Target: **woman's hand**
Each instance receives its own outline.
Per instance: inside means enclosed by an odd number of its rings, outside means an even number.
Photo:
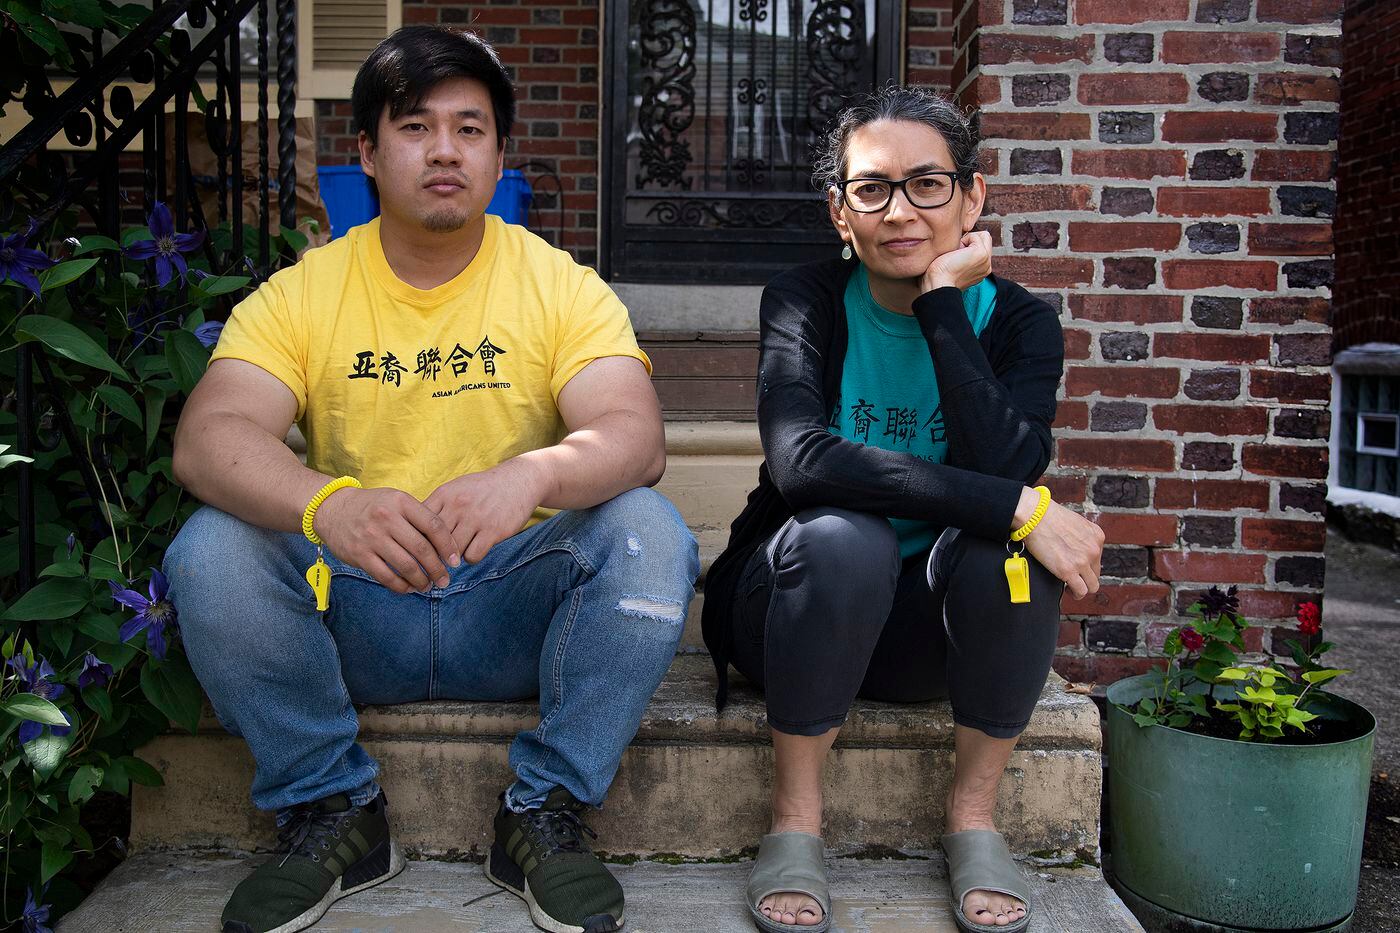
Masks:
[[[953,286],[965,290],[983,280],[991,271],[992,244],[990,234],[984,231],[975,231],[963,235],[958,249],[943,254],[935,258],[921,278],[921,293],[926,293],[941,287]]]
[[[1058,578],[1065,582],[1077,600],[1098,591],[1102,552],[1105,536],[1100,528],[1080,515],[1052,501],[1044,516],[1024,541],[1027,551]]]

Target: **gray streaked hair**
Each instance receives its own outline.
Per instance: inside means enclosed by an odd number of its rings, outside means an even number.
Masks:
[[[974,174],[979,169],[977,113],[973,110],[964,111],[948,98],[928,89],[891,84],[859,97],[840,112],[824,138],[814,145],[813,181],[817,188],[824,191],[844,178],[846,170],[846,151],[851,137],[856,130],[880,120],[898,120],[923,124],[935,130],[942,136],[953,158],[959,184],[966,190],[972,186]]]

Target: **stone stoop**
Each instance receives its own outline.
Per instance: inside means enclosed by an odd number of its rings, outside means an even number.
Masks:
[[[730,525],[745,505],[748,495],[757,484],[759,467],[764,458],[756,422],[686,422],[668,421],[666,425],[667,469],[656,489],[672,501],[685,519],[699,545],[701,572],[696,594],[690,605],[680,653],[704,652],[700,628],[700,614],[703,601],[703,580],[711,564],[728,543]]]
[[[78,909],[58,923],[59,933],[199,933],[213,929],[229,893],[251,867],[244,859],[176,852],[139,854],[120,865]],[[392,880],[335,904],[313,928],[318,933],[361,933],[378,930],[405,933],[536,933],[521,901],[488,883],[478,864],[417,860]],[[833,933],[956,933],[942,856],[918,854],[896,859],[829,858]],[[643,861],[614,868],[627,894],[626,933],[751,933],[754,929],[742,904],[750,864],[671,864]],[[1029,862],[1023,864],[1032,888],[1032,933],[1142,933],[1142,928],[1094,867],[1046,867]]]
[[[599,849],[618,855],[676,854],[687,857],[725,858],[754,847],[767,826],[771,747],[761,694],[735,676],[730,704],[720,716],[713,711],[714,673],[707,655],[679,656],[647,710],[602,811],[592,817]],[[407,851],[420,856],[482,858],[490,845],[490,824],[499,793],[511,779],[506,756],[513,735],[539,721],[535,703],[478,703],[437,701],[362,709],[361,742],[382,764],[381,778],[398,838]],[[952,771],[953,725],[947,702],[905,705],[858,701],[828,763],[826,844],[835,852],[856,852],[873,845],[903,850],[936,849]],[[1090,699],[1063,691],[1063,682],[1051,675],[1002,783],[996,818],[1014,852],[1055,851],[1068,858],[1097,852],[1101,779],[1099,715]],[[158,737],[139,753],[165,776],[164,787],[134,789],[131,842],[135,848],[190,847],[249,850],[273,846],[272,822],[248,803],[254,765],[243,741],[224,733],[210,715],[196,737],[177,732]]]

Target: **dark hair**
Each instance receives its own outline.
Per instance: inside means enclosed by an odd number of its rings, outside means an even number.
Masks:
[[[378,122],[387,103],[391,120],[416,108],[434,85],[451,78],[464,77],[479,80],[485,85],[491,97],[499,147],[510,134],[515,116],[515,95],[511,79],[494,49],[477,35],[443,26],[411,25],[400,28],[377,45],[358,70],[352,90],[353,125],[356,132],[365,132],[372,142],[376,142]]]
[[[825,137],[816,143],[813,164],[813,181],[821,191],[845,178],[846,152],[850,138],[856,130],[880,120],[900,120],[923,124],[935,130],[942,136],[950,151],[959,183],[965,189],[972,187],[974,173],[979,169],[978,147],[979,136],[975,111],[965,111],[945,97],[928,89],[890,85],[862,96],[841,111]]]

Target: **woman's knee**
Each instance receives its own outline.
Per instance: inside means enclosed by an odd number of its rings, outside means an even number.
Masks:
[[[842,586],[876,585],[893,593],[900,566],[898,538],[888,520],[868,513],[829,507],[800,511],[785,528],[772,553],[774,565],[779,573],[799,569],[812,579],[837,583]]]

